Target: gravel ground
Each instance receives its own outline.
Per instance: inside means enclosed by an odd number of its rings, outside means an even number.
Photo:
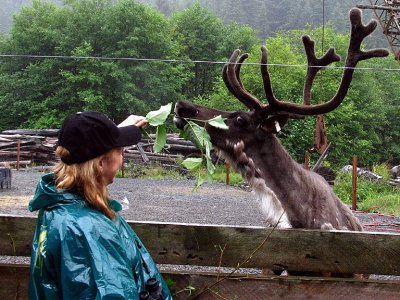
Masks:
[[[261,226],[265,225],[253,193],[237,187],[233,187],[218,183],[212,184],[205,184],[196,192],[192,191],[195,184],[194,180],[160,180],[138,179],[116,178],[113,184],[109,186],[110,196],[115,199],[122,200],[126,198],[129,202],[129,208],[122,211],[122,215],[128,220],[208,224],[218,224],[244,226]],[[0,189],[0,213],[20,215],[37,215],[26,210],[28,203],[34,193],[37,182],[44,172],[29,170],[23,170],[17,171],[13,170],[12,175],[12,189]],[[400,217],[369,213],[356,212],[355,215],[360,219],[366,231],[381,231],[400,232]]]
[[[252,193],[237,187],[232,187],[221,184],[205,184],[196,192],[192,191],[196,182],[192,180],[160,180],[138,179],[116,178],[113,184],[109,185],[110,197],[119,200],[126,198],[129,202],[129,209],[122,210],[122,214],[127,220],[210,224],[243,225],[264,225],[263,218],[257,207]],[[23,215],[37,215],[26,210],[28,203],[34,193],[36,184],[44,173],[30,170],[16,171],[12,173],[12,188],[0,190],[0,213]]]

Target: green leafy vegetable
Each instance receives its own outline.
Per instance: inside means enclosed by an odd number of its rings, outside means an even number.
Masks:
[[[156,126],[163,125],[168,117],[171,111],[172,107],[172,103],[169,103],[169,104],[162,106],[161,106],[159,110],[149,112],[146,116],[146,118],[151,126]]]
[[[207,123],[211,126],[222,129],[226,129],[230,128],[225,124],[225,118],[221,118],[223,117],[221,115],[214,117],[214,118],[207,121]]]
[[[148,120],[150,126],[154,126],[157,127],[156,138],[153,148],[154,153],[157,153],[161,151],[164,147],[166,143],[166,138],[167,134],[166,129],[165,122],[171,112],[172,107],[172,103],[168,104],[160,107],[157,111],[153,111],[149,112],[146,116],[147,121]]]
[[[188,158],[186,159],[182,162],[183,166],[187,168],[187,169],[192,171],[198,169],[202,164],[203,160],[200,156],[200,158]]]
[[[209,135],[205,128],[205,124],[221,129],[228,129],[228,127],[225,123],[225,118],[219,115],[209,120],[205,121],[204,126],[199,125],[189,119],[186,119],[187,123],[181,133],[181,135],[184,139],[192,141],[201,152],[203,156],[194,158],[193,157],[185,159],[181,164],[190,171],[200,170],[202,165],[206,166],[208,179],[211,180],[216,168],[215,167],[212,161],[211,154],[212,143]],[[172,109],[172,103],[162,106],[156,111],[149,112],[146,116],[150,126],[154,126],[157,127],[156,137],[153,148],[154,153],[160,152],[164,147],[166,143],[166,127],[164,123],[170,114]],[[196,186],[194,189],[198,188],[205,182],[206,178],[199,172],[197,178]]]
[[[208,179],[211,180],[216,168],[215,167],[212,161],[211,154],[211,150],[212,146],[211,139],[209,135],[204,126],[200,126],[192,121],[188,120],[185,126],[181,135],[184,138],[193,142],[198,149],[202,151],[202,158],[189,158],[185,159],[182,163],[187,169],[192,170],[199,169],[201,165],[205,162],[206,167],[207,169]],[[220,116],[216,117],[205,122],[205,123],[218,128],[223,129],[228,129],[228,126],[224,123],[225,119]],[[199,172],[195,189],[199,188],[203,184],[205,180]]]
[[[159,153],[164,147],[166,143],[166,137],[167,131],[166,133],[166,128],[165,124],[163,124],[157,126],[156,137],[153,148],[154,153]]]

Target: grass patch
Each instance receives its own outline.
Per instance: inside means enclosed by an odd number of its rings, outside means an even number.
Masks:
[[[124,171],[124,177],[127,178],[153,179],[184,179],[188,176],[186,174],[176,169],[170,168],[165,168],[158,164],[154,164],[148,165],[133,163],[128,163],[128,164]],[[119,170],[116,175],[116,177],[121,178],[123,173]]]
[[[219,164],[216,167],[215,173],[213,175],[213,181],[224,183],[226,183],[226,169],[225,165]],[[229,176],[229,181],[230,185],[236,186],[244,183],[242,176],[231,168],[230,167]]]
[[[227,179],[226,168],[225,164],[218,164],[216,165],[215,166],[215,170],[213,175],[212,176],[211,182],[213,182],[226,183]],[[230,167],[229,174],[229,185],[233,186],[237,186],[244,183],[242,176],[231,168]],[[189,173],[192,178],[204,178],[207,182],[207,176],[209,175],[208,170],[204,167],[199,170],[191,171]]]
[[[202,176],[202,178],[207,178],[207,171],[205,168],[200,170],[194,171],[189,171],[183,172],[182,169],[174,169],[172,168],[168,169],[158,164],[145,165],[141,164],[133,163],[128,163],[125,169],[124,174],[124,178],[156,179],[195,179],[199,177],[197,176]],[[219,164],[215,166],[216,168],[212,178],[212,182],[217,182],[226,183],[226,170],[225,165]],[[240,174],[234,171],[230,167],[229,179],[230,185],[235,186],[242,184],[243,180]],[[120,169],[115,176],[118,178],[122,178],[122,173]]]
[[[387,214],[400,215],[400,188],[391,186],[383,182],[377,182],[371,181],[360,176],[357,176],[357,209],[367,212],[377,212]],[[335,180],[334,189],[335,192],[342,201],[348,204],[352,204],[352,178],[351,173],[340,172]]]

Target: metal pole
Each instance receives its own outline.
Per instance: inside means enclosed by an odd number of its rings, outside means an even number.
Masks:
[[[373,5],[365,5],[359,4],[361,5],[356,5],[357,8],[362,9],[371,9],[376,10],[374,9],[382,10],[398,12],[400,11],[400,8],[393,7],[391,6]]]
[[[352,175],[352,210],[354,210],[354,212],[357,208],[357,156],[353,156]]]
[[[313,171],[315,171],[320,165],[327,156],[328,155],[328,151],[331,145],[331,143],[329,143],[322,154],[321,155],[317,162],[311,169]]]

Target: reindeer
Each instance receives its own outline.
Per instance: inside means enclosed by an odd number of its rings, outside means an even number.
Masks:
[[[239,57],[240,49],[235,50],[223,70],[223,79],[228,90],[251,111],[245,112],[241,111],[227,112],[205,107],[182,101],[176,103],[174,122],[177,128],[183,129],[188,118],[203,122],[219,115],[223,117],[229,129],[224,130],[205,124],[214,148],[239,171],[252,187],[260,201],[268,223],[273,225],[280,221],[278,228],[303,228],[329,230],[336,229],[362,231],[362,225],[347,206],[341,202],[327,182],[318,174],[307,170],[292,159],[279,141],[276,135],[289,119],[296,119],[328,113],[338,107],[346,96],[357,62],[375,57],[383,57],[389,55],[386,49],[374,49],[363,52],[360,48],[362,41],[375,30],[378,22],[371,20],[365,27],[362,22],[362,12],[354,7],[349,14],[351,25],[351,34],[347,57],[339,88],[334,96],[327,102],[315,105],[310,105],[312,84],[318,71],[332,63],[341,60],[332,47],[320,59],[315,56],[314,43],[308,35],[302,37],[308,64],[303,94],[303,105],[279,100],[274,96],[267,64],[267,51],[265,47],[261,47],[261,71],[264,88],[268,104],[263,103],[244,88],[240,78],[240,67],[248,56],[244,54]]]

